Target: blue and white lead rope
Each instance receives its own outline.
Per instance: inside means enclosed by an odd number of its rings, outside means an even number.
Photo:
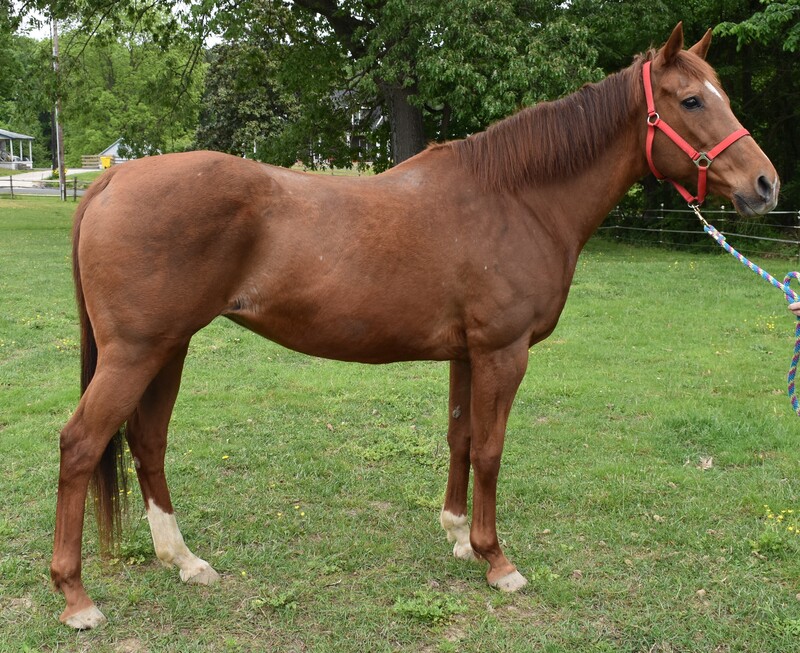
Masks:
[[[789,287],[793,279],[800,281],[800,272],[794,271],[787,274],[782,283],[763,269],[749,260],[728,244],[724,236],[713,226],[707,222],[700,212],[698,206],[690,205],[703,225],[704,231],[710,235],[716,242],[741,263],[783,292],[789,303],[800,301],[800,297]],[[795,330],[795,345],[790,367],[787,377],[787,392],[795,413],[800,417],[800,404],[798,400],[795,382],[795,378],[800,357],[800,317],[798,315]]]

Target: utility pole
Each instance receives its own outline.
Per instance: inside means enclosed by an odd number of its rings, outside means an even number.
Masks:
[[[53,58],[53,65],[56,81],[56,94],[54,110],[55,138],[57,157],[60,197],[65,202],[67,198],[66,177],[64,159],[64,146],[63,131],[60,118],[61,110],[59,63],[58,31],[56,18],[51,13],[51,27]]]

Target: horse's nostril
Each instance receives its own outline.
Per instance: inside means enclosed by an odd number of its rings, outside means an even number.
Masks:
[[[773,191],[773,185],[764,175],[760,175],[757,181],[757,189],[760,196],[764,201],[768,201],[772,199]]]

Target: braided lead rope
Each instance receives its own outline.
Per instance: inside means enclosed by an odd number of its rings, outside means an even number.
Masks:
[[[690,205],[703,225],[704,231],[710,235],[722,248],[744,265],[783,292],[789,303],[800,301],[800,297],[790,288],[792,279],[800,281],[800,272],[794,271],[787,274],[782,283],[766,271],[749,260],[728,244],[724,236],[712,225],[707,222],[700,212],[698,206]],[[794,351],[787,377],[787,391],[792,407],[796,414],[800,417],[800,402],[798,398],[795,383],[795,378],[800,360],[800,317],[798,315],[795,330],[795,344]]]

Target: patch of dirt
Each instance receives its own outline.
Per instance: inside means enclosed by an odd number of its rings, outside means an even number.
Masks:
[[[114,649],[116,653],[148,653],[148,650],[145,644],[137,638],[128,638],[123,640],[122,640],[116,644]]]

